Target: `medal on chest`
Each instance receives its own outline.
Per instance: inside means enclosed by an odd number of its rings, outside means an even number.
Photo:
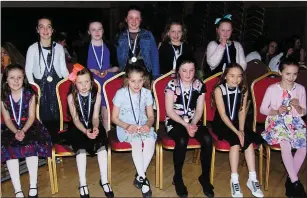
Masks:
[[[78,100],[81,113],[83,119],[86,126],[87,127],[88,127],[89,121],[90,117],[89,119],[91,108],[91,93],[89,93],[88,104],[88,110],[87,119],[85,116],[83,109],[83,103],[81,103],[80,93],[78,93]]]
[[[129,33],[128,29],[127,31],[128,39],[129,49],[131,50],[132,54],[132,58],[129,60],[133,63],[137,62],[137,58],[135,53],[137,41],[138,35],[137,33],[135,40],[134,38],[134,45],[132,49]]]
[[[17,118],[14,106],[13,101],[12,95],[9,95],[10,102],[13,115],[14,119],[16,122],[18,126],[18,129],[22,128],[21,127],[21,119],[22,113],[23,97],[23,89],[21,89],[21,95],[19,105],[19,111],[18,118]]]
[[[183,117],[184,122],[189,123],[190,120],[188,116],[188,111],[190,104],[192,96],[192,84],[190,85],[189,96],[187,104],[187,106],[185,102],[184,91],[183,86],[181,80],[179,80],[180,88],[181,90],[182,102],[184,114]]]
[[[51,52],[52,52],[51,56],[52,56],[51,60],[49,64],[48,63],[45,59],[44,55],[42,52],[42,57],[47,70],[49,74],[48,74],[47,78],[47,82],[52,82],[53,80],[53,78],[50,73],[51,73],[51,71],[54,61],[55,51],[55,47],[53,47],[55,45],[52,45],[52,48]],[[48,55],[47,56],[48,58]]]
[[[235,91],[234,102],[233,100],[232,112],[231,110],[230,99],[228,87],[227,83],[226,82],[226,87],[227,101],[227,105],[230,117],[230,119],[233,121],[234,120],[235,110],[237,102],[238,91],[238,87],[236,87]]]

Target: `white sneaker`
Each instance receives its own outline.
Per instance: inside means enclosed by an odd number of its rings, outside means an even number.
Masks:
[[[264,195],[260,188],[259,182],[256,180],[254,181],[248,180],[246,186],[247,184],[247,187],[251,190],[252,194],[256,197],[260,197],[260,198],[264,197]]]
[[[233,183],[231,179],[230,182],[230,184],[232,197],[237,197],[235,198],[239,197],[243,197],[243,195],[241,191],[240,184],[238,183]]]

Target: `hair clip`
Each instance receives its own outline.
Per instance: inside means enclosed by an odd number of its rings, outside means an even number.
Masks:
[[[85,66],[80,65],[82,64],[77,63],[73,65],[73,71],[69,74],[68,79],[73,82],[75,82],[75,81],[77,77],[77,73],[85,68],[83,67]]]
[[[215,25],[219,23],[221,21],[219,20],[226,19],[233,20],[231,19],[232,15],[230,14],[228,14],[226,15],[221,18],[216,18],[214,25],[215,23]]]

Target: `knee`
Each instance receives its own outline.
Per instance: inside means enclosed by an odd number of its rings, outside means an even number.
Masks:
[[[212,145],[212,136],[208,133],[210,132],[207,132],[203,134],[203,138],[206,145]]]

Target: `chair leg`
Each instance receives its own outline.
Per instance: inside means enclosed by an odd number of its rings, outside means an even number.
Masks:
[[[108,148],[108,163],[107,161],[108,167],[108,181],[110,184],[110,186],[112,181],[111,174],[111,163],[112,165],[111,160],[111,145],[109,145]]]
[[[212,155],[211,165],[210,178],[210,182],[213,186],[214,182],[214,178],[215,164],[215,154],[216,152],[215,147],[213,144]]]
[[[265,189],[267,192],[269,183],[270,165],[270,154],[271,156],[270,148],[267,144],[266,147],[266,158],[267,156],[266,163],[266,169],[265,184]]]
[[[50,181],[51,189],[52,194],[55,194],[54,185],[53,173],[52,168],[52,162],[50,157],[47,158],[48,164],[48,168]]]
[[[160,144],[159,149],[159,165],[160,163],[159,168],[159,178],[160,182],[159,180],[160,190],[164,189],[163,188],[163,148],[162,144]]]
[[[159,188],[159,142],[157,142],[156,147],[156,160],[155,167],[156,165],[155,169],[156,167],[155,174],[156,174],[155,177],[156,188]]]
[[[57,174],[56,159],[55,153],[55,149],[53,147],[52,152],[52,161],[53,171],[54,187],[55,193],[58,193],[58,187]]]
[[[263,147],[262,143],[259,147],[259,174],[258,172],[259,176],[259,182],[261,186],[263,183]]]

